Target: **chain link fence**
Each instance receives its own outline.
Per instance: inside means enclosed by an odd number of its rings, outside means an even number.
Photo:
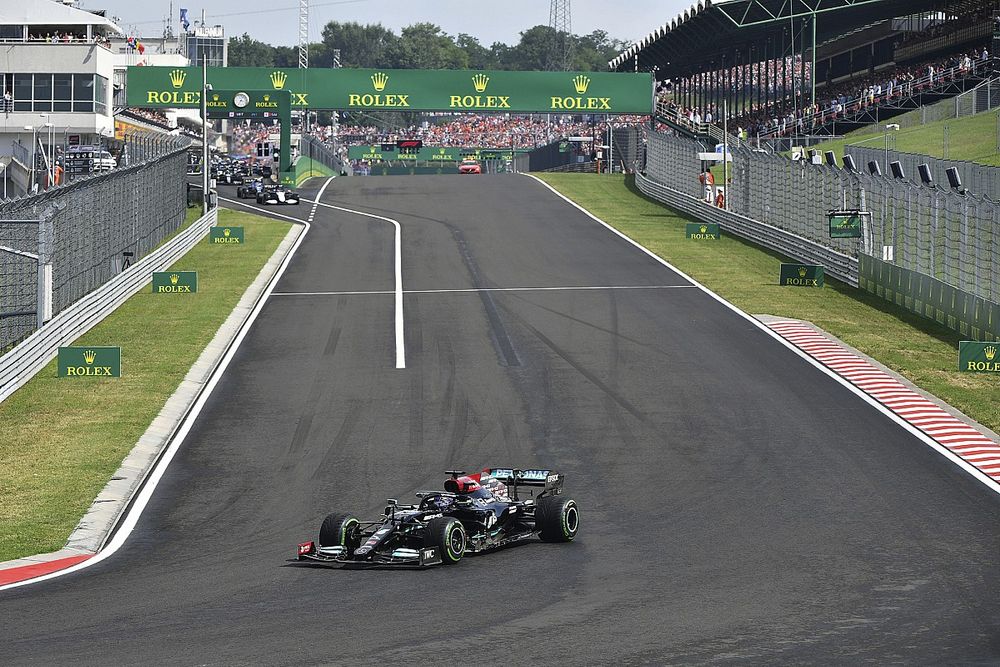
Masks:
[[[88,177],[38,194],[11,200],[0,205],[0,350],[8,349],[37,328],[39,302],[40,264],[50,264],[51,311],[53,315],[106,282],[128,265],[149,252],[184,222],[186,207],[186,172],[188,139],[162,135],[159,139],[144,139],[132,154],[142,156],[143,160],[107,173]],[[47,225],[38,223],[50,222],[53,238],[47,239]]]
[[[929,156],[855,145],[845,147],[844,151],[853,157],[859,168],[867,168],[868,162],[877,162],[885,175],[891,174],[890,164],[897,161],[901,164],[906,180],[917,184],[921,183],[918,167],[922,164],[928,165],[934,184],[945,188],[949,187],[946,170],[954,167],[960,175],[963,188],[976,195],[984,195],[994,201],[1000,201],[1000,168],[966,161],[945,160]]]
[[[732,182],[728,185],[727,204],[729,211],[779,229],[853,257],[867,254],[931,277],[993,303],[1000,303],[1000,204],[978,195],[921,186],[908,181],[849,172],[832,166],[807,164],[743,147],[733,151]],[[704,187],[698,179],[702,166],[696,154],[705,150],[698,141],[651,132],[648,139],[647,176],[675,191],[704,199]],[[828,212],[847,208],[871,211],[872,217],[862,239],[830,239]]]

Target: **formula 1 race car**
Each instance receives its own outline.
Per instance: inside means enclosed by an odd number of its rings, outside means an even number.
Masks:
[[[256,178],[237,188],[237,197],[243,199],[256,198],[258,194],[262,191],[264,186],[262,179]]]
[[[396,499],[388,499],[383,518],[364,522],[347,513],[332,513],[326,516],[320,529],[318,542],[308,541],[297,545],[297,561],[312,561],[334,566],[372,567],[377,566],[423,566],[458,563],[466,553],[476,554],[532,539],[537,533],[543,541],[570,542],[576,537],[579,527],[579,510],[576,501],[562,495],[563,475],[554,471],[536,469],[486,468],[482,473],[467,475],[462,471],[445,471],[451,477],[444,482],[444,491],[422,491],[415,493],[421,502],[413,505],[400,505]],[[521,487],[536,487],[542,490],[528,498],[519,498]]]
[[[256,202],[259,204],[286,204],[297,205],[301,202],[298,193],[281,185],[265,185],[260,192],[256,193]]]
[[[473,159],[464,159],[459,166],[459,174],[482,174],[482,169],[480,163]]]

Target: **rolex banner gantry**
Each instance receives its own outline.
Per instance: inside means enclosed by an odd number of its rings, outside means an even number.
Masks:
[[[291,121],[291,96],[289,91],[268,89],[260,90],[246,89],[210,90],[206,102],[206,108],[209,119],[237,119],[249,118],[262,120],[274,119],[279,121],[279,142],[280,148],[279,171],[282,175],[282,183],[287,181],[285,176],[290,167]],[[174,70],[173,78],[179,80],[179,70]]]
[[[208,82],[214,89],[289,91],[292,109],[445,111],[632,114],[651,114],[653,105],[652,75],[647,73],[579,72],[539,72],[448,70],[221,68],[210,67],[207,72]],[[127,70],[127,105],[133,107],[196,108],[200,106],[202,74],[200,68],[134,67]]]

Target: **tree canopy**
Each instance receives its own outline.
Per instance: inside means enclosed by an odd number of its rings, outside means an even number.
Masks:
[[[476,37],[463,33],[453,37],[444,32],[439,26],[429,23],[416,23],[402,29],[399,35],[379,24],[369,24],[330,22],[322,29],[322,42],[309,44],[311,67],[333,67],[335,50],[339,50],[341,66],[356,68],[438,69],[542,70],[549,68],[553,55],[563,36],[547,26],[535,26],[520,33],[519,42],[513,46],[497,42],[486,48]],[[628,42],[611,38],[605,31],[597,30],[587,35],[564,35],[569,40],[571,69],[585,71],[599,71],[607,69],[607,62],[629,46]],[[297,47],[273,46],[244,35],[229,39],[229,66],[292,67],[297,65]]]

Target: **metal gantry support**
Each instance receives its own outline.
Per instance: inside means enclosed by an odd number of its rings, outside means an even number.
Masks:
[[[299,0],[298,42],[298,64],[299,68],[308,68],[309,64],[308,42],[309,40],[309,0]]]
[[[550,69],[559,70],[569,70],[571,63],[572,42],[570,37],[572,29],[570,0],[551,0],[550,10],[549,27],[555,31],[558,42],[557,53],[553,54],[550,64]]]

